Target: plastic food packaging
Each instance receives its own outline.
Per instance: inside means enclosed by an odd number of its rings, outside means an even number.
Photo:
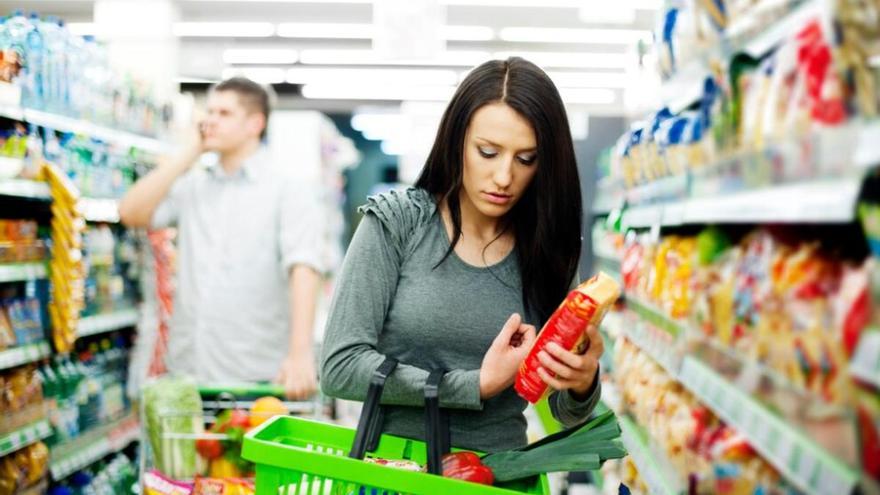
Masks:
[[[539,376],[537,370],[540,365],[538,354],[550,341],[555,342],[563,348],[577,352],[584,352],[587,344],[586,331],[589,324],[598,324],[612,305],[620,295],[620,287],[616,280],[601,272],[579,286],[569,294],[543,327],[534,346],[520,368],[516,377],[515,388],[519,395],[531,403],[535,403],[548,393],[548,386]]]

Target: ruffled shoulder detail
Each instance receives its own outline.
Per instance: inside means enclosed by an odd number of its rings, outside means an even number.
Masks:
[[[366,204],[358,208],[359,213],[375,215],[389,235],[389,239],[400,256],[407,256],[422,237],[426,227],[437,209],[437,205],[429,193],[423,189],[417,188],[408,188],[404,190],[394,190],[369,197]]]

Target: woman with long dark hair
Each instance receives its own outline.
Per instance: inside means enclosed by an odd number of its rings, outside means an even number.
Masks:
[[[364,215],[347,252],[327,324],[322,361],[321,385],[326,395],[353,400],[364,400],[373,371],[389,356],[401,362],[386,383],[382,402],[391,406],[385,415],[384,432],[416,439],[424,437],[423,389],[430,369],[448,370],[440,386],[441,407],[449,408],[453,446],[492,452],[519,447],[526,443],[525,401],[513,391],[514,375],[534,342],[536,332],[566,295],[575,280],[581,244],[581,198],[576,164],[566,112],[556,87],[539,67],[515,56],[505,61],[490,61],[474,69],[460,85],[444,113],[433,147],[414,189],[371,197],[360,210]],[[604,350],[596,328],[589,328],[590,348],[582,356],[551,345],[540,357],[539,375],[555,390],[549,398],[552,413],[562,424],[573,425],[587,417],[599,399],[598,360]]]

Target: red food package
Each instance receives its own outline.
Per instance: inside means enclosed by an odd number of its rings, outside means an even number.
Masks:
[[[518,394],[531,403],[536,403],[549,392],[547,384],[538,375],[537,370],[540,365],[538,354],[551,341],[570,351],[583,352],[586,341],[586,330],[589,324],[598,324],[620,295],[620,286],[614,279],[601,272],[583,283],[570,293],[549,319],[539,334],[535,344],[519,369],[516,379],[515,388]]]
[[[192,495],[253,495],[255,491],[255,487],[253,482],[249,480],[237,478],[224,478],[220,479],[214,478],[206,478],[197,476],[194,481],[194,486]]]

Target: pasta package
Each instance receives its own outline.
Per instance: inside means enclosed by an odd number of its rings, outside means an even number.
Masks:
[[[608,310],[620,296],[620,286],[613,278],[601,272],[572,290],[562,303],[551,316],[540,332],[534,345],[518,371],[515,383],[515,389],[519,395],[531,403],[535,403],[549,393],[547,384],[538,375],[537,369],[541,366],[537,354],[551,342],[555,342],[563,348],[578,353],[584,352],[588,343],[586,330],[590,324],[598,325]]]

